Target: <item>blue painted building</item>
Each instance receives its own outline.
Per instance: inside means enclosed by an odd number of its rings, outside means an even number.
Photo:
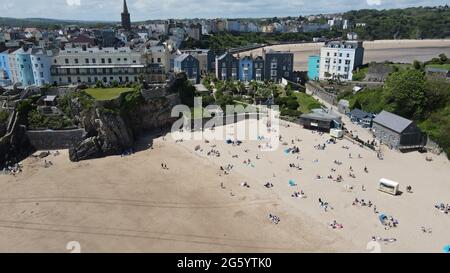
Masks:
[[[32,63],[31,60],[31,54],[32,48],[27,47],[25,46],[15,51],[14,53],[16,60],[16,69],[18,73],[18,80],[23,86],[27,86],[34,85],[35,83]]]
[[[200,67],[198,59],[189,54],[183,54],[175,58],[174,63],[174,72],[179,73],[184,72],[187,76],[190,81],[194,84],[199,84],[200,82]]]
[[[320,60],[320,56],[318,55],[313,55],[308,57],[308,78],[311,80],[318,80],[319,78]]]
[[[239,60],[239,77],[240,81],[247,82],[249,82],[253,80],[254,79],[253,74],[253,58],[250,56],[245,56]]]
[[[9,51],[7,50],[5,51],[0,53],[0,77],[2,74],[2,70],[6,75],[6,77],[10,80],[12,80],[12,78],[9,61]]]

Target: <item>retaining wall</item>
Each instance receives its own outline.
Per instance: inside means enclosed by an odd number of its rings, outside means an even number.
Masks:
[[[38,150],[49,150],[68,149],[73,147],[77,144],[83,140],[85,133],[84,129],[74,129],[72,130],[28,130],[26,133],[32,146],[33,146]]]

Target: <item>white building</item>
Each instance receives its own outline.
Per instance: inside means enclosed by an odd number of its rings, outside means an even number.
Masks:
[[[327,43],[321,48],[320,59],[319,78],[320,80],[331,79],[352,80],[354,70],[363,64],[364,53],[363,42],[355,41],[332,41]]]
[[[144,72],[146,65],[142,57],[141,52],[125,47],[123,48],[73,48],[61,50],[53,57],[53,61],[51,71],[53,82],[59,84],[81,83],[94,84],[98,81],[105,83],[111,83],[115,81],[119,83],[138,82],[139,76]]]

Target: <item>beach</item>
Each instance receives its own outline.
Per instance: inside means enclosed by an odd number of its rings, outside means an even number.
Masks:
[[[386,239],[380,243],[380,252],[442,252],[442,248],[450,243],[450,215],[443,213],[433,206],[438,203],[450,203],[449,162],[445,157],[415,152],[403,153],[383,148],[383,160],[378,159],[375,152],[344,139],[323,149],[316,148],[326,143],[330,136],[307,130],[295,124],[282,122],[279,129],[282,140],[278,149],[263,152],[258,148],[265,140],[243,140],[239,145],[230,144],[223,140],[191,140],[177,141],[169,134],[155,138],[150,136],[140,139],[136,153],[126,157],[115,156],[76,163],[69,162],[67,150],[43,159],[31,157],[23,161],[23,172],[15,176],[0,174],[0,252],[70,252],[65,248],[68,242],[75,241],[80,243],[83,252],[371,252],[372,237]],[[400,182],[402,195],[394,196],[378,191],[378,182],[382,177]],[[394,217],[398,224],[389,229],[378,220],[381,214]],[[371,137],[367,131],[348,123],[349,128],[363,139]],[[353,205],[355,198],[374,205]],[[295,146],[300,153],[286,153],[286,149]],[[52,167],[44,168],[44,160],[52,161]],[[303,192],[304,198],[292,197],[295,192]],[[412,186],[412,194],[404,189],[407,185]],[[334,181],[339,174],[344,178],[341,182]],[[430,163],[424,159],[428,156],[434,158]],[[355,178],[349,177],[349,172],[354,174]],[[234,124],[227,129],[235,129]]]
[[[411,63],[415,60],[418,60],[422,62],[427,61],[443,53],[450,55],[450,39],[439,39],[433,40],[387,40],[365,41],[364,44],[365,51],[364,58],[364,63],[389,61],[399,63]],[[290,51],[294,53],[294,70],[306,71],[307,67],[308,57],[311,55],[320,55],[320,49],[325,43],[304,43],[302,44],[291,44],[271,46],[264,48],[267,50],[272,49],[278,51]],[[262,49],[258,49],[251,51],[240,53],[241,56],[249,55],[251,53],[255,55],[262,55]]]

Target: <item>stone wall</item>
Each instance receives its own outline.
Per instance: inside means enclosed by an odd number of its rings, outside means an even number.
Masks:
[[[185,117],[184,123],[186,124],[190,123],[191,125],[192,131],[198,131],[206,129],[211,129],[205,125],[211,121],[210,125],[211,124],[213,124],[212,121],[214,119],[218,120],[213,123],[216,124],[220,124],[218,119],[222,119],[221,123],[223,126],[227,125],[234,124],[237,122],[249,119],[256,119],[258,120],[265,115],[261,113],[260,112],[259,117],[257,113],[241,113],[239,114],[230,115],[224,116],[210,117],[193,119],[191,118],[187,118]]]
[[[47,150],[68,149],[74,147],[75,145],[83,140],[85,133],[84,129],[76,129],[72,130],[28,130],[26,133],[32,146],[37,150]]]
[[[337,105],[337,95],[326,91],[322,88],[321,87],[314,84],[308,83],[306,85],[306,93],[310,95],[314,95],[327,102],[333,105]]]

